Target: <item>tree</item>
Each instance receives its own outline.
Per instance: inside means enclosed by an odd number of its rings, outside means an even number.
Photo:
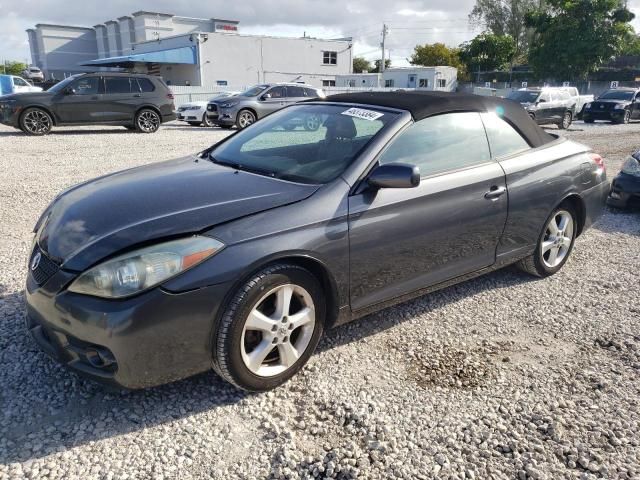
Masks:
[[[620,50],[619,55],[630,56],[640,56],[640,35],[636,34],[634,31],[630,31],[626,36],[625,40],[623,41],[623,45]]]
[[[353,60],[353,73],[360,73],[367,72],[371,69],[371,65],[369,61],[362,57],[354,57]]]
[[[541,0],[476,0],[476,3],[469,16],[470,22],[473,24],[480,25],[492,33],[499,36],[510,35],[515,43],[515,56],[524,56],[527,52],[530,36],[529,30],[525,24],[525,18],[528,12],[533,10],[542,3]]]
[[[13,75],[17,76],[21,75],[23,70],[27,69],[27,65],[21,62],[15,61],[5,61],[4,64],[3,73],[9,75]]]
[[[380,73],[380,66],[381,62],[380,59],[376,59],[378,60],[375,60],[375,65],[374,67],[369,69],[369,73]],[[391,66],[391,62],[389,59],[385,59],[385,69],[389,68]]]
[[[543,78],[553,78],[559,80],[583,80],[600,66],[622,51],[624,42],[631,30],[629,23],[635,16],[621,4],[620,0],[547,0],[547,8],[529,13],[526,18],[526,23],[535,30],[535,40],[532,44],[529,53],[529,62],[537,75]]]
[[[449,66],[458,67],[460,64],[459,53],[459,49],[447,47],[444,43],[435,43],[433,44],[418,45],[414,48],[414,52],[409,60],[412,65],[429,66]]]
[[[500,69],[506,67],[511,62],[516,51],[515,42],[511,36],[507,35],[497,35],[485,32],[477,36],[470,41],[462,44],[460,48],[460,59],[466,66],[470,73],[482,71],[487,71]]]

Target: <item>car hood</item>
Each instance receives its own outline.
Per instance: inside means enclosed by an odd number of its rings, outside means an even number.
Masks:
[[[82,271],[101,260],[124,249],[155,240],[200,232],[221,223],[305,199],[317,190],[318,186],[293,183],[232,169],[190,155],[181,159],[153,164],[116,173],[95,179],[67,190],[54,201],[43,215],[38,243],[44,252],[68,270]]]

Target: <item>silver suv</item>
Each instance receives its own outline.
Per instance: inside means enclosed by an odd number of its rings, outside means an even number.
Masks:
[[[262,84],[254,86],[241,94],[232,98],[221,101],[211,102],[207,105],[207,117],[213,123],[223,128],[230,128],[235,125],[240,129],[247,127],[259,119],[271,113],[298,102],[311,99],[324,98],[324,92],[320,89],[305,84],[289,83],[276,83],[272,84]],[[303,127],[312,131],[318,127],[315,123],[308,125],[302,123]]]

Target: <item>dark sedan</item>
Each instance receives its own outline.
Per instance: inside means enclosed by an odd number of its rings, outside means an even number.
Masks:
[[[534,276],[546,277],[559,271],[570,256],[576,238],[600,216],[608,190],[603,160],[584,146],[543,132],[517,103],[495,98],[453,94],[396,92],[341,95],[288,107],[265,118],[199,154],[116,173],[73,187],[56,198],[37,222],[26,288],[27,326],[42,349],[72,369],[125,388],[141,388],[179,379],[211,368],[238,387],[257,392],[273,388],[292,377],[311,356],[324,330],[406,299],[515,263]],[[292,120],[305,116],[322,119],[317,130],[289,129]]]
[[[40,136],[48,134],[54,126],[109,125],[118,125],[144,133],[155,133],[162,123],[175,119],[173,94],[159,77],[141,74],[111,73],[82,74],[69,77],[43,92],[14,94],[0,97],[0,123],[18,128],[28,135]]]
[[[636,89],[621,88],[607,91],[601,95],[593,102],[586,104],[583,114],[583,120],[587,123],[592,123],[596,120],[604,120],[616,123],[627,124],[631,119],[640,119],[640,90]]]
[[[628,158],[623,164],[620,173],[613,179],[609,196],[607,202],[610,206],[620,208],[635,207],[640,209],[640,150]]]

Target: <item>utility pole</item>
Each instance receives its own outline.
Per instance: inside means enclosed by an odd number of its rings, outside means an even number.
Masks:
[[[380,73],[383,73],[385,69],[385,44],[386,36],[388,32],[388,28],[386,24],[383,24],[382,35],[382,40],[381,45],[382,53],[381,58]]]

